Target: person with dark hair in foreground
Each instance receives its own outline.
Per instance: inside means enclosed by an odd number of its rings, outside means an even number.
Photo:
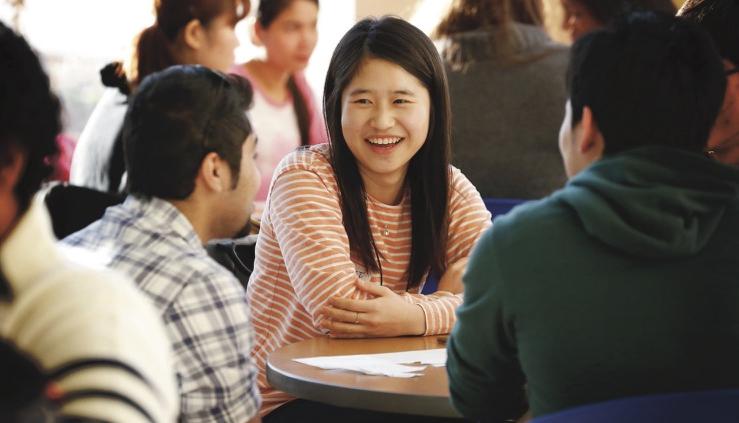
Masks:
[[[678,16],[698,23],[709,32],[717,46],[724,61],[724,67],[727,78],[727,85],[723,104],[717,120],[707,142],[707,152],[720,161],[728,164],[739,165],[739,0],[688,0],[678,12]]]
[[[64,240],[66,244],[76,245],[95,251],[104,258],[109,266],[127,273],[152,300],[164,321],[175,356],[175,370],[179,384],[182,417],[184,421],[238,422],[257,421],[260,399],[256,381],[257,370],[249,354],[253,344],[253,335],[244,290],[236,278],[208,256],[202,245],[212,239],[234,237],[247,225],[260,178],[254,162],[256,139],[245,113],[250,104],[252,92],[247,81],[237,76],[227,76],[200,66],[174,66],[144,79],[132,98],[121,130],[125,147],[129,197],[122,205],[109,208],[101,219]]]
[[[53,400],[54,409],[63,417],[112,422],[175,422],[178,410],[174,373],[162,323],[149,302],[128,279],[117,273],[87,265],[73,258],[69,249],[57,247],[43,200],[33,198],[42,182],[53,170],[48,158],[58,153],[55,139],[61,128],[59,100],[51,91],[49,81],[38,59],[24,39],[0,22],[0,338],[5,345],[2,349],[2,364],[7,366],[10,355],[26,357],[18,365],[0,372],[0,421],[24,421]],[[46,387],[55,385],[56,396],[49,397]]]
[[[467,418],[493,422],[518,417],[529,406],[534,417],[570,407],[628,396],[739,387],[739,260],[735,259],[739,244],[739,170],[706,157],[703,149],[722,102],[726,80],[721,60],[710,38],[698,25],[667,15],[644,12],[629,15],[612,29],[589,33],[573,45],[569,70],[569,101],[560,135],[560,147],[570,182],[548,198],[522,206],[500,219],[476,246],[464,277],[465,297],[447,347],[450,390],[454,406]]]

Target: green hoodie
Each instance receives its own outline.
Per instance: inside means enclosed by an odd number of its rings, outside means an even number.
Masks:
[[[542,200],[519,207],[512,213],[496,220],[494,227],[481,238],[473,253],[465,277],[465,302],[458,310],[458,321],[448,345],[448,370],[451,395],[455,407],[468,418],[496,421],[520,415],[526,408],[525,384],[531,410],[535,416],[582,404],[635,395],[721,388],[739,388],[739,169],[725,166],[697,154],[661,147],[645,147],[602,159],[571,180],[565,188]]]

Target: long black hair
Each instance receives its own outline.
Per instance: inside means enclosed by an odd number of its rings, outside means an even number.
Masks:
[[[419,80],[429,92],[431,102],[428,135],[422,147],[410,160],[405,182],[410,191],[412,220],[412,242],[410,263],[406,274],[409,288],[418,286],[429,270],[438,275],[442,274],[447,266],[445,258],[448,224],[447,216],[450,178],[449,169],[451,118],[449,95],[446,76],[441,59],[432,42],[424,33],[404,20],[393,17],[384,17],[377,19],[373,18],[361,20],[345,34],[334,51],[328,70],[324,90],[324,109],[330,140],[330,159],[339,187],[344,225],[352,252],[358,255],[368,270],[381,272],[379,256],[369,225],[367,210],[367,195],[354,157],[348,147],[341,128],[342,93],[355,75],[362,60],[368,57],[382,59],[398,65]]]
[[[310,124],[310,118],[308,110],[307,99],[305,99],[297,85],[294,77],[292,74],[288,80],[287,86],[293,100],[293,106],[296,114],[301,141],[301,145],[305,146],[309,144]],[[256,19],[262,28],[266,28],[286,9],[296,0],[260,0],[258,7]],[[314,2],[318,8],[319,0],[308,0]]]

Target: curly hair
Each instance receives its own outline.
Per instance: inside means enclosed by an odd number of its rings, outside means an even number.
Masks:
[[[59,153],[55,138],[61,130],[60,101],[51,90],[49,80],[38,58],[24,38],[0,22],[0,166],[5,166],[10,162],[12,150],[18,148],[25,156],[25,166],[14,190],[21,210],[25,210],[33,196],[45,178],[51,175],[53,168],[48,159]]]

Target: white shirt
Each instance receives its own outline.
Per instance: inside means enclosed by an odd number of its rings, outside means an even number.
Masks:
[[[266,199],[273,173],[282,159],[301,145],[301,139],[292,97],[288,97],[286,101],[278,103],[267,97],[265,93],[254,83],[253,107],[246,113],[258,139],[256,150],[258,156],[257,165],[262,176],[262,181],[256,199],[261,202]]]
[[[102,191],[108,191],[109,187],[108,169],[110,164],[115,139],[122,126],[127,108],[127,97],[121,93],[117,89],[109,88],[103,94],[92,113],[81,133],[73,155],[70,172],[70,183],[75,185],[82,186]]]

